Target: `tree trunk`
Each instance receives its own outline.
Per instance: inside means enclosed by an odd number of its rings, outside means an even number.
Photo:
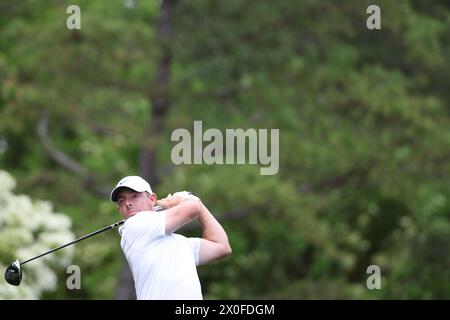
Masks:
[[[148,96],[152,105],[151,117],[145,131],[139,157],[139,174],[151,184],[153,191],[159,180],[156,162],[156,151],[158,146],[161,142],[161,135],[163,131],[165,116],[168,112],[170,104],[169,90],[170,72],[170,67],[172,56],[170,43],[171,37],[171,29],[173,8],[176,0],[164,0],[161,5],[161,11],[158,21],[157,30],[158,44],[161,49],[161,54],[159,61],[155,78],[149,87]],[[118,286],[116,294],[116,299],[136,299],[134,284],[132,275],[127,262],[125,261],[121,269]]]
[[[127,261],[124,259],[121,270],[119,276],[118,286],[117,288],[116,295],[116,299],[119,300],[135,300],[136,298],[134,283],[133,277]]]
[[[148,94],[152,107],[150,119],[144,135],[139,158],[139,169],[141,176],[149,181],[152,186],[158,185],[159,180],[156,165],[156,148],[161,142],[161,134],[163,130],[164,119],[169,109],[170,101],[169,93],[170,67],[172,56],[170,40],[171,40],[171,19],[175,0],[163,0],[160,16],[158,20],[157,31],[158,46],[161,48],[161,54],[157,69],[157,72],[154,80],[150,86]]]

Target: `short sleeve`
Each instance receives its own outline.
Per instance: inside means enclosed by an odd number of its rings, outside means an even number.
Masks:
[[[194,257],[196,266],[199,266],[199,260],[200,250],[201,238],[190,237],[192,238],[188,238],[189,243],[191,247]]]

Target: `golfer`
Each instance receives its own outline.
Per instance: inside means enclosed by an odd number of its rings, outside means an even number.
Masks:
[[[203,300],[200,281],[197,272],[196,266],[206,264],[231,254],[231,249],[226,232],[205,206],[199,198],[185,191],[175,193],[161,200],[157,200],[157,195],[153,193],[149,183],[139,176],[127,176],[120,180],[109,196],[112,202],[116,202],[118,210],[127,221],[118,229],[121,236],[121,246],[133,275],[137,299]],[[177,229],[195,219],[197,219],[203,230],[203,238],[190,238],[174,233]],[[162,211],[155,211],[155,206],[162,206]]]

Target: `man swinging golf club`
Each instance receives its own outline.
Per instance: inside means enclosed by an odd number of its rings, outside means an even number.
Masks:
[[[125,219],[117,222],[24,261],[16,260],[5,269],[5,279],[10,285],[19,286],[22,279],[22,270],[21,266],[56,251],[122,225],[119,230],[122,237],[121,245],[133,273],[138,299],[202,299],[201,287],[196,270],[196,266],[211,262],[230,254],[231,250],[226,233],[222,227],[198,198],[185,191],[176,193],[158,201],[149,184],[143,179],[137,176],[130,176],[122,179],[112,191],[110,197],[113,202],[117,202],[117,208]],[[186,238],[172,232],[195,218],[197,218],[203,229],[203,238]]]
[[[125,223],[118,229],[121,236],[121,246],[133,275],[137,299],[199,300],[203,298],[196,266],[206,264],[231,254],[231,249],[226,232],[205,206],[199,198],[185,191],[177,192],[159,201],[147,181],[138,176],[128,176],[120,180],[109,196],[112,202],[116,202],[118,210],[125,219]],[[187,238],[173,232],[194,219],[198,220],[203,230],[203,238]],[[156,205],[162,207],[163,211],[153,211]]]

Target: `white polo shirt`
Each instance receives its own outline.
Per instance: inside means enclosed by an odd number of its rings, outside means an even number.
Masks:
[[[199,263],[200,238],[187,238],[181,235],[173,233],[168,235],[165,234],[165,224],[166,216],[164,212],[142,211],[127,219],[119,229],[121,237],[121,246],[133,275],[136,291],[137,299],[186,300],[202,300],[201,287],[196,267]]]

